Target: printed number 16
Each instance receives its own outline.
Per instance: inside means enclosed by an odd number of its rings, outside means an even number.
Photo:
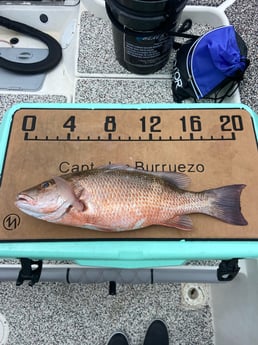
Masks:
[[[185,132],[189,131],[194,132],[201,131],[202,129],[202,125],[200,120],[200,116],[190,116],[189,121],[188,120],[184,115],[180,120],[182,123],[182,128],[183,132]]]

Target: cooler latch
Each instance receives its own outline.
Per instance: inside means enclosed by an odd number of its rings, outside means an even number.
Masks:
[[[44,261],[40,260],[35,261],[27,258],[22,258],[20,259],[21,265],[21,269],[18,276],[16,283],[16,287],[22,285],[25,280],[29,280],[28,286],[32,286],[39,281],[42,269],[43,262]]]
[[[229,260],[222,260],[217,270],[217,279],[220,281],[232,281],[237,275],[240,270],[240,268],[238,265],[238,259],[231,259]]]

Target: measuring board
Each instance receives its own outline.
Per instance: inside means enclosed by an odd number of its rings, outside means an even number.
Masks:
[[[86,105],[20,105],[9,115],[8,131],[2,163],[0,195],[0,241],[82,239],[86,240],[111,239],[258,239],[257,210],[258,199],[257,186],[257,141],[252,117],[247,108],[239,106],[223,107],[198,106],[190,107],[146,106],[140,109],[136,106],[102,106],[92,109]],[[174,171],[187,174],[191,179],[189,190],[200,191],[232,184],[245,184],[246,188],[242,191],[241,198],[242,213],[248,222],[247,226],[230,225],[209,216],[200,214],[191,215],[193,226],[193,231],[185,231],[159,226],[153,226],[143,229],[115,233],[103,232],[47,223],[24,214],[15,207],[14,203],[17,193],[55,176],[72,172],[83,171],[112,163],[128,165],[141,170],[156,171]]]

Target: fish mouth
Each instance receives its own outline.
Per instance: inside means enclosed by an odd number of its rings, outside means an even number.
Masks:
[[[28,205],[33,205],[35,204],[35,200],[30,196],[26,194],[20,193],[22,194],[18,194],[16,198],[16,202],[15,203],[17,206],[23,204],[23,205],[30,204]]]

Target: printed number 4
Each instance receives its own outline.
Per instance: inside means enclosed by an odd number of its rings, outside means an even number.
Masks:
[[[74,131],[76,127],[75,122],[75,116],[70,116],[64,124],[63,123],[63,128],[71,129],[69,130],[72,132]]]

